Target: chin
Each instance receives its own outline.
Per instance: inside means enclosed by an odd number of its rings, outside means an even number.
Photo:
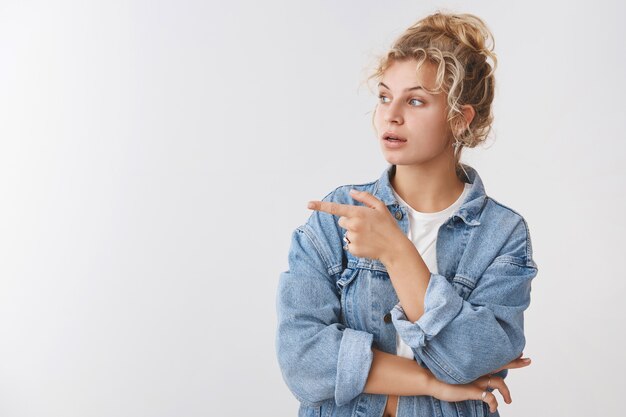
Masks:
[[[406,159],[400,155],[389,155],[383,152],[383,156],[387,163],[394,165],[405,165],[409,163]]]
[[[408,157],[405,155],[393,155],[387,154],[383,152],[383,156],[387,163],[393,165],[403,166],[418,165],[423,164],[429,161],[430,159],[425,160],[421,158],[417,157]]]

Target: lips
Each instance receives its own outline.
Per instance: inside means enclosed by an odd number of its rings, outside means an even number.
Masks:
[[[388,131],[384,133],[382,139],[385,140],[389,140],[393,141],[394,140],[399,141],[406,142],[406,138],[405,138],[394,132]]]

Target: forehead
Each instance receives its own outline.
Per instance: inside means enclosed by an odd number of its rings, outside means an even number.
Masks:
[[[412,59],[406,60],[394,60],[384,72],[381,81],[387,85],[391,89],[400,92],[405,89],[420,85],[430,89],[434,89],[436,78],[436,68],[433,63],[426,61],[417,70],[417,60]]]

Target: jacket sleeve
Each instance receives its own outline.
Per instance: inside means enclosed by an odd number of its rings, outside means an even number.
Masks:
[[[348,403],[363,391],[373,359],[372,345],[373,334],[348,328],[340,323],[341,303],[334,275],[342,269],[330,261],[331,254],[320,230],[315,222],[332,221],[332,215],[315,211],[306,224],[297,228],[293,233],[288,257],[289,269],[280,274],[276,302],[278,325],[276,337],[276,346],[278,361],[283,378],[293,395],[304,405],[316,406],[330,397],[340,406]],[[341,247],[341,235],[337,234],[332,241]],[[331,230],[326,223],[326,230]]]
[[[525,345],[523,313],[530,304],[531,282],[538,272],[536,264],[524,249],[530,246],[530,242],[522,241],[519,234],[510,239],[506,250],[494,259],[477,282],[465,300],[460,294],[467,290],[463,278],[450,282],[443,276],[432,272],[425,296],[424,313],[416,322],[409,322],[399,302],[391,311],[392,321],[401,338],[412,348],[416,360],[423,362],[439,380],[452,384],[468,383],[501,367],[520,355]],[[529,239],[527,228],[523,225],[525,239]],[[506,369],[496,375],[506,377]]]

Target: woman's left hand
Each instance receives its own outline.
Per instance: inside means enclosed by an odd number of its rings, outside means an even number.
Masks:
[[[384,203],[369,192],[352,190],[350,194],[355,199],[362,202],[364,206],[318,201],[312,201],[308,202],[308,208],[340,216],[338,224],[347,231],[344,234],[350,243],[346,247],[354,256],[380,260],[393,250],[401,240],[407,238]]]

